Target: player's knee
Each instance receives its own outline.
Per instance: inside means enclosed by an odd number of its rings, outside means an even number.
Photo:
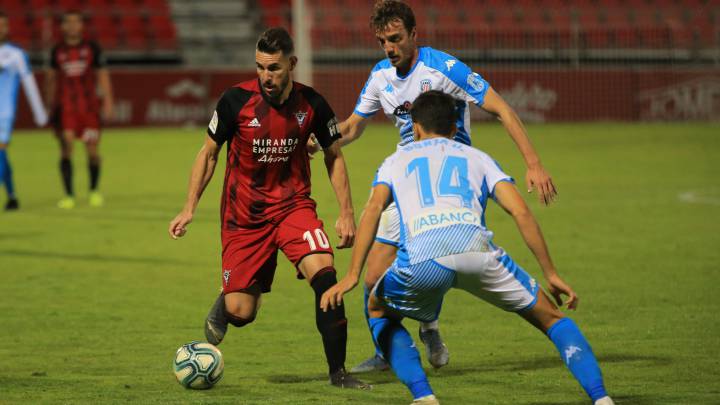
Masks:
[[[241,327],[253,322],[255,320],[257,312],[257,307],[250,305],[240,305],[236,303],[234,304],[226,302],[225,314],[229,321],[229,323],[237,327]]]
[[[234,314],[226,314],[229,323],[238,328],[245,326],[251,323],[255,320],[255,315],[253,315],[249,317],[241,317],[233,315]]]

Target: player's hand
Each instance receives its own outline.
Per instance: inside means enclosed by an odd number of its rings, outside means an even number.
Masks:
[[[568,297],[567,304],[568,309],[574,310],[578,307],[579,299],[573,289],[558,276],[555,275],[547,278],[548,284],[549,282],[548,290],[560,308],[563,304],[562,294]]]
[[[168,231],[172,239],[177,239],[185,235],[187,231],[187,225],[191,223],[193,218],[193,214],[187,211],[183,211],[177,215],[170,223]]]
[[[343,304],[343,295],[352,290],[358,283],[358,278],[348,275],[335,285],[329,289],[321,296],[320,307],[325,313],[329,309],[334,309]]]
[[[340,238],[340,242],[337,246],[338,250],[339,249],[349,248],[353,246],[356,230],[354,215],[353,213],[346,213],[341,215],[337,220],[335,225],[338,236]]]
[[[552,179],[541,164],[539,164],[529,167],[526,173],[526,184],[528,193],[532,192],[533,188],[537,189],[539,199],[542,204],[548,205],[555,200],[558,193],[556,188],[553,183]]]
[[[311,134],[306,145],[306,150],[310,158],[312,159],[314,154],[320,151],[322,149],[321,148],[314,135]]]

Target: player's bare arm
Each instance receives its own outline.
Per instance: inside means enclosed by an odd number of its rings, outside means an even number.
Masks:
[[[338,142],[341,148],[357,140],[362,134],[367,124],[367,119],[357,114],[353,113],[344,121],[338,124],[338,128],[342,136],[337,142]],[[312,138],[308,140],[307,148],[308,153],[312,155],[321,149],[319,144]]]
[[[500,182],[495,187],[496,200],[503,209],[512,216],[525,242],[536,258],[548,283],[548,289],[560,307],[563,303],[561,295],[568,295],[567,305],[569,309],[576,309],[578,302],[578,297],[571,287],[559,276],[552,261],[544,238],[538,224],[530,210],[513,184],[506,182]]]
[[[522,155],[527,166],[526,179],[526,184],[528,192],[532,191],[533,187],[537,189],[539,198],[541,202],[547,205],[553,201],[557,194],[557,190],[553,183],[552,178],[543,166],[537,154],[530,141],[526,130],[517,114],[493,88],[488,88],[482,107],[482,109],[496,116],[501,122],[510,136],[516,144]]]
[[[332,186],[338,202],[340,210],[340,215],[336,222],[336,230],[340,239],[337,249],[352,247],[355,237],[355,226],[354,213],[348,175],[345,161],[338,142],[334,142],[330,147],[324,149],[324,160]]]
[[[110,121],[113,117],[114,109],[114,101],[113,90],[109,72],[107,68],[103,68],[98,70],[97,74],[98,76],[98,83],[102,96],[102,100],[103,118]]]
[[[216,166],[219,152],[221,147],[209,136],[207,136],[204,144],[197,155],[192,168],[189,182],[187,199],[184,207],[180,213],[170,222],[169,229],[170,236],[174,239],[184,236],[187,230],[186,227],[192,221],[195,210],[202,194],[212,177]]]
[[[373,188],[368,202],[365,207],[361,216],[355,244],[351,259],[351,263],[348,271],[344,278],[323,294],[320,305],[324,312],[331,307],[333,309],[342,304],[342,299],[344,294],[352,290],[358,283],[369,252],[374,240],[382,213],[392,201],[391,191],[386,184],[378,184]]]
[[[343,147],[359,139],[367,125],[368,121],[367,119],[357,114],[353,113],[344,121],[338,126],[342,136],[340,140],[338,141],[341,147]]]

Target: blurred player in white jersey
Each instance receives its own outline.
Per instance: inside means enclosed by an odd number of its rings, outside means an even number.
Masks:
[[[414,15],[412,9],[402,1],[384,0],[375,3],[371,25],[377,38],[387,57],[375,65],[360,95],[354,113],[339,126],[343,137],[339,143],[344,146],[359,138],[367,124],[367,119],[382,110],[400,131],[400,146],[413,141],[413,134],[409,111],[415,99],[424,92],[434,89],[450,94],[457,100],[457,131],[453,139],[467,145],[471,145],[469,104],[474,104],[497,117],[517,146],[527,166],[526,183],[528,193],[535,187],[542,203],[549,204],[557,194],[550,176],[546,171],[529,140],[523,125],[516,113],[484,79],[455,57],[429,47],[418,47]],[[368,273],[379,274],[385,271],[395,258],[399,239],[399,221],[395,208],[392,204],[384,214],[368,263]],[[431,365],[437,368],[449,363],[449,353],[440,336],[437,321],[421,323],[420,336],[425,345]],[[357,372],[387,369],[387,363],[377,354],[351,370]]]
[[[34,76],[31,71],[27,56],[23,50],[8,41],[9,29],[8,16],[0,11],[0,184],[4,183],[7,193],[8,199],[4,210],[18,210],[19,204],[14,189],[11,167],[7,155],[16,112],[19,86],[21,83],[31,107],[36,125],[43,126],[47,123],[47,115],[42,103]]]
[[[377,173],[370,198],[362,215],[348,274],[322,296],[322,309],[332,309],[341,304],[343,294],[356,287],[384,209],[392,202],[396,203],[400,221],[400,240],[397,258],[383,276],[366,275],[365,282],[373,285],[368,304],[370,330],[374,341],[398,377],[411,391],[415,404],[438,404],[421,365],[419,354],[408,332],[400,323],[404,316],[423,322],[437,319],[444,295],[453,287],[464,290],[506,311],[515,312],[541,331],[554,343],[563,361],[596,405],[613,404],[606,392],[601,372],[591,348],[575,323],[555,306],[533,278],[512,260],[506,252],[492,243],[493,233],[484,225],[487,200],[492,198],[513,218],[522,236],[543,270],[548,290],[558,304],[562,306],[562,295],[568,296],[568,309],[575,309],[578,303],[577,295],[558,275],[537,222],[514,185],[513,179],[502,171],[490,156],[474,148],[452,140],[456,130],[456,99],[439,91],[430,91],[418,96],[411,110],[413,133],[416,141],[401,147],[382,164]]]

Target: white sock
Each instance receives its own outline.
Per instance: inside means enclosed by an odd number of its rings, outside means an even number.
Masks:
[[[422,322],[420,325],[421,331],[426,332],[424,331],[433,330],[438,330],[439,328],[438,320],[434,320],[436,321],[428,322]]]
[[[436,398],[433,393],[429,395],[413,399],[416,401],[426,400],[436,399]]]

